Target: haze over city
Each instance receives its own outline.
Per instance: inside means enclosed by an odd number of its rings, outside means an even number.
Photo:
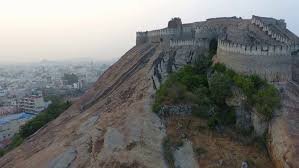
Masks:
[[[25,0],[0,1],[0,63],[6,63],[35,62],[45,59],[50,60],[62,60],[86,57],[101,60],[107,60],[116,59],[122,56],[129,48],[135,44],[135,32],[166,27],[166,22],[171,18],[176,16],[181,17],[184,23],[204,20],[208,18],[223,16],[234,16],[246,18],[251,18],[252,14],[285,19],[288,24],[288,28],[295,33],[299,34],[298,12],[296,8],[299,6],[298,0],[268,0],[260,1],[256,0],[250,1],[228,0],[201,1],[195,0],[181,1],[183,0],[158,0],[154,1],[136,0],[129,0],[125,1],[121,0],[102,1],[94,0]]]

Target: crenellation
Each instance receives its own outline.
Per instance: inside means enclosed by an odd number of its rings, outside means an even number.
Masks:
[[[230,42],[223,40],[218,40],[218,47],[223,50],[227,51],[232,52],[249,55],[259,55],[263,56],[270,55],[287,55],[291,53],[294,49],[294,47],[288,46],[281,46],[263,45],[252,45],[252,46],[241,44]]]
[[[231,68],[239,72],[251,74],[256,73],[270,81],[285,81],[290,79],[292,73],[291,68],[292,63],[291,60],[291,54],[292,48],[289,46],[282,46],[260,45],[246,45],[234,43],[223,40],[218,40],[217,60],[225,64]]]
[[[208,41],[207,41],[203,39],[199,40],[170,40],[170,47],[175,47],[190,46],[196,46],[206,48],[208,48]]]
[[[251,23],[252,24],[257,26],[262,29],[263,33],[264,32],[273,39],[286,44],[290,44],[294,41],[292,41],[287,37],[283,34],[280,34],[276,33],[273,31],[271,29],[268,25],[264,24],[262,20],[255,16],[252,16]],[[286,25],[284,21],[285,20],[276,20],[275,24],[276,23],[280,28],[282,28],[286,29]]]

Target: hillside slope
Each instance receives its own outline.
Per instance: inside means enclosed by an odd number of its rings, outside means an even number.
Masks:
[[[86,93],[65,112],[26,140],[22,145],[0,158],[0,167],[7,168],[14,167],[18,168],[53,167],[57,168],[78,167],[101,167],[106,168],[117,167],[141,167],[158,168],[167,167],[163,151],[163,140],[166,136],[167,129],[158,116],[151,111],[151,105],[153,101],[156,88],[167,78],[168,74],[191,62],[199,55],[203,55],[206,49],[196,46],[187,46],[171,48],[166,47],[162,44],[150,43],[144,43],[136,46],[129,50],[120,60],[110,67]],[[298,129],[297,115],[298,108],[296,104],[299,96],[293,91],[286,91],[283,100],[283,106],[282,115],[276,117],[270,128],[271,139],[270,146],[270,152],[278,167],[292,167],[298,155],[297,149]],[[239,157],[238,161],[235,156],[242,156],[248,152],[253,156],[257,156],[255,149],[241,145],[226,138],[225,144],[232,144],[226,148],[221,148],[223,153],[228,153],[234,148],[233,156],[227,155],[230,160],[226,163],[240,163],[247,158]],[[222,142],[223,137],[214,137],[204,133],[201,137],[209,137],[208,142]],[[217,153],[221,145],[216,148],[211,144],[209,154]],[[206,143],[203,139],[194,139],[194,145],[202,145]],[[199,160],[199,165],[210,163],[210,159]],[[266,155],[261,163],[265,161],[270,164]],[[178,129],[173,126],[173,130]],[[291,128],[292,130],[284,131]]]
[[[116,63],[112,66],[103,74],[92,88],[77,102],[55,120],[44,127],[35,134],[27,139],[22,145],[1,158],[0,163],[0,167],[4,168],[13,167],[31,168],[36,167],[123,167],[166,167],[163,160],[161,144],[165,131],[161,122],[155,114],[151,113],[149,104],[151,91],[153,87],[149,75],[153,61],[159,54],[160,48],[155,45],[145,44],[134,47],[129,51]]]

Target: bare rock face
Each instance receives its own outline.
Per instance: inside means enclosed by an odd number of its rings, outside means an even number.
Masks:
[[[35,134],[27,139],[23,144],[0,159],[0,168],[38,168],[42,167],[53,168],[76,167],[101,167],[105,168],[120,167],[139,167],[158,168],[167,167],[163,154],[162,146],[162,142],[166,134],[165,127],[158,116],[152,112],[151,107],[155,90],[162,81],[166,78],[169,73],[190,62],[197,53],[194,53],[197,49],[193,47],[179,48],[175,50],[167,49],[157,44],[142,44],[134,47],[130,50],[116,63],[107,70],[98,80],[95,85],[91,88],[76,102],[67,110],[56,119],[41,129]]]
[[[226,103],[234,108],[236,115],[236,127],[239,129],[246,131],[250,131],[253,126],[251,117],[252,115],[252,111],[246,103],[246,97],[240,88],[234,87],[232,89],[232,95],[230,98],[226,99]]]
[[[119,132],[116,128],[112,128],[108,127],[104,137],[104,146],[105,150],[108,150],[112,152],[115,151],[120,150],[125,148],[124,137],[124,135]]]
[[[178,149],[174,152],[175,166],[178,168],[198,168],[199,166],[197,160],[195,159],[195,155],[193,151],[192,143],[190,141],[186,140],[183,145],[183,146]]]
[[[34,135],[26,140],[23,144],[0,159],[0,168],[7,168],[13,167],[20,168],[37,168],[44,167],[53,168],[76,167],[150,167],[154,168],[161,167],[166,167],[163,157],[163,153],[161,145],[165,134],[165,129],[158,116],[151,112],[151,96],[154,92],[151,77],[151,70],[154,62],[160,54],[161,50],[158,45],[145,44],[134,47],[129,51],[116,63],[107,70],[98,80],[95,85],[91,88],[76,102],[67,110],[56,119],[41,129]]]
[[[59,155],[53,160],[50,163],[48,167],[55,168],[67,168],[71,165],[72,161],[76,158],[77,152],[74,148],[72,148],[72,147],[68,149],[64,152]]]
[[[259,114],[254,110],[253,111],[251,114],[251,117],[254,130],[254,131],[256,135],[261,137],[267,132],[269,123],[268,121],[264,119],[264,117]]]
[[[293,168],[298,167],[299,163],[299,130],[299,120],[298,116],[299,108],[299,87],[297,83],[289,82],[284,86],[285,88],[282,94],[282,107],[280,111],[278,111],[272,120],[269,127],[269,135],[270,141],[268,147],[271,156],[277,168]]]

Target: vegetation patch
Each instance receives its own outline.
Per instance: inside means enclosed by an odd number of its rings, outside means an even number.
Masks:
[[[226,99],[232,96],[232,86],[240,88],[247,98],[246,100],[248,104],[255,108],[257,112],[263,116],[266,120],[270,120],[275,109],[279,107],[280,103],[279,93],[275,87],[256,75],[247,75],[239,74],[221,64],[212,65],[212,56],[216,53],[213,49],[207,56],[199,56],[194,64],[185,66],[178,71],[170,74],[166,81],[159,88],[156,93],[155,101],[152,108],[154,112],[159,112],[159,111],[163,105],[174,105],[187,104],[192,106],[192,112],[195,116],[208,119],[208,125],[210,128],[214,128],[219,125],[229,125],[234,126],[236,122],[236,115],[234,109],[226,104]]]
[[[235,73],[233,70],[227,68],[222,64],[214,64],[213,69],[217,72],[225,75],[227,79],[232,80],[233,84],[242,89],[247,98],[248,103],[257,110],[257,112],[263,116],[266,120],[270,120],[272,118],[273,112],[274,110],[280,106],[280,98],[278,90],[272,85],[268,83],[267,82],[256,75],[243,75]]]

